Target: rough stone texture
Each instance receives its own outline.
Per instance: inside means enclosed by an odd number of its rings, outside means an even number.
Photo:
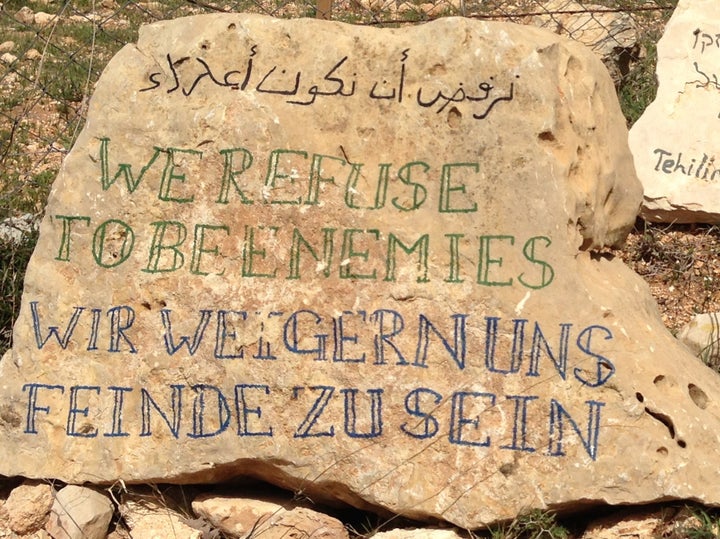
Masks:
[[[17,56],[14,55],[8,52],[7,52],[0,55],[0,61],[6,65],[10,65],[17,61]]]
[[[388,531],[382,531],[372,535],[373,539],[460,539],[463,537],[455,531],[451,530],[442,530],[426,528],[420,529],[399,529]]]
[[[153,539],[164,539],[170,537],[177,539],[205,539],[204,531],[210,532],[211,527],[200,521],[194,522],[194,527],[187,523],[194,521],[169,507],[166,503],[152,496],[142,496],[128,495],[123,497],[119,510],[125,523],[129,528],[128,536],[132,538]],[[118,532],[119,538],[124,536],[123,532]]]
[[[46,483],[27,480],[24,483],[13,489],[4,505],[4,514],[2,519],[14,533],[24,535],[39,531],[47,521],[54,499],[54,490],[52,486]]]
[[[56,15],[50,14],[43,12],[38,12],[34,14],[33,21],[37,26],[44,27],[56,21],[57,17]]]
[[[3,539],[54,539],[44,530],[40,530],[24,535],[19,535],[4,526],[1,520],[0,522],[0,538]]]
[[[642,216],[648,221],[662,222],[691,223],[695,222],[720,223],[720,140],[716,135],[716,123],[720,114],[720,87],[718,65],[720,61],[720,14],[715,0],[680,0],[657,47],[658,58],[657,71],[659,86],[656,98],[631,129],[629,138],[638,174],[645,190]]]
[[[328,498],[382,511],[476,528],[533,508],[561,509],[594,503],[623,504],[686,497],[712,504],[720,502],[720,470],[704,464],[718,459],[720,381],[665,330],[644,282],[603,249],[620,243],[633,224],[641,198],[613,85],[601,62],[586,48],[539,29],[450,18],[411,28],[381,30],[326,22],[218,14],[149,25],[108,64],[89,106],[88,121],[54,185],[32,261],[11,351],[0,363],[0,473],[81,482],[213,482],[247,474],[318,500]]]
[[[580,539],[656,539],[660,537],[692,537],[688,530],[690,528],[697,528],[700,524],[689,509],[681,508],[664,507],[644,510],[630,509],[605,517],[590,522]]]
[[[31,61],[38,60],[42,57],[42,53],[35,49],[30,49],[25,52],[24,58]]]
[[[37,220],[30,214],[25,214],[19,217],[11,217],[3,220],[0,224],[0,239],[7,242],[11,242],[17,244],[21,242],[28,234],[34,230],[37,230]]]
[[[696,316],[685,326],[680,331],[677,336],[680,341],[692,351],[695,356],[703,360],[703,362],[712,367],[720,366],[720,313],[703,313]]]
[[[278,498],[249,498],[204,494],[193,500],[192,507],[194,512],[228,535],[242,538],[259,536],[269,539],[280,539],[290,536],[296,539],[347,539],[349,535],[342,522],[330,516],[305,507],[299,507]]]
[[[34,20],[34,12],[28,6],[24,6],[15,13],[14,18],[18,21],[24,24],[29,25],[33,24]]]
[[[45,529],[51,534],[54,539],[105,539],[114,512],[114,508],[108,496],[90,488],[73,485],[68,485],[57,492]]]

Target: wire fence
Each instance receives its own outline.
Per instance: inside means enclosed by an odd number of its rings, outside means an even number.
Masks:
[[[249,0],[220,2],[195,0],[174,0],[169,2],[100,0],[94,1],[45,1],[0,3],[0,219],[42,212],[43,195],[82,125],[89,95],[103,68],[115,52],[125,44],[136,40],[138,27],[143,23],[207,12],[252,12],[287,18],[316,17],[374,26],[399,26],[450,16],[508,21],[545,27],[583,43],[604,59],[621,93],[630,83],[637,84],[637,70],[647,70],[645,65],[677,0],[592,0],[487,0]],[[627,102],[626,113],[632,122],[638,114]],[[645,73],[646,85],[653,86],[652,76]],[[631,99],[644,89],[636,87]]]
[[[106,63],[123,45],[136,41],[139,25],[155,21],[209,12],[251,12],[286,18],[313,17],[379,27],[415,24],[446,16],[457,16],[541,26],[585,44],[601,57],[613,76],[628,123],[633,123],[654,96],[654,48],[678,0],[532,0],[176,0],[164,1],[78,0],[0,1],[0,255],[1,292],[0,297],[0,353],[6,346],[10,326],[19,301],[24,265],[34,242],[32,231],[41,216],[52,181],[84,122],[89,96]]]

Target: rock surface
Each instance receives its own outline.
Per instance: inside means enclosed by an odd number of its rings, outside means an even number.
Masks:
[[[150,495],[146,496],[132,494],[123,497],[119,512],[128,529],[127,537],[131,539],[139,538],[148,539],[164,539],[170,537],[177,539],[205,539],[204,531],[210,531],[210,526],[203,528],[203,522],[196,522],[196,526],[192,526],[187,522],[195,522],[195,518],[189,518],[168,506],[166,501]],[[126,535],[118,532],[120,538]]]
[[[720,86],[718,65],[720,61],[720,14],[715,0],[680,0],[657,47],[657,75],[659,86],[656,98],[631,129],[629,138],[638,174],[645,191],[642,215],[648,221],[675,223],[720,223],[720,140],[716,135],[715,129],[720,113]]]
[[[0,519],[6,522],[10,530],[17,534],[24,535],[36,532],[42,529],[47,521],[54,501],[54,490],[50,484],[28,480],[13,490],[0,511]]]
[[[688,508],[681,508],[666,507],[649,509],[629,508],[612,515],[596,519],[589,523],[579,539],[656,539],[660,537],[681,538],[699,537],[711,531],[708,530],[701,531],[702,525]]]
[[[420,529],[400,529],[388,531],[381,531],[371,536],[375,539],[462,539],[462,536],[455,531],[451,530],[442,530],[426,528]]]
[[[703,362],[709,366],[714,367],[720,366],[720,313],[704,313],[697,315],[685,326],[678,333],[678,340],[690,349],[695,356],[703,360]]]
[[[343,524],[336,519],[308,508],[294,506],[276,498],[245,498],[230,496],[201,495],[192,502],[194,512],[227,535],[233,537],[246,538],[260,536],[267,539],[282,539],[290,536],[299,539],[348,539],[348,533]]]
[[[19,217],[11,217],[3,220],[0,224],[0,240],[15,244],[21,243],[33,230],[37,230],[38,221],[32,214],[25,214]]]
[[[6,65],[10,65],[17,61],[17,56],[13,55],[12,53],[6,52],[1,55],[0,56],[0,61]]]
[[[0,473],[78,482],[213,482],[247,474],[317,499],[330,498],[363,508],[476,528],[515,516],[522,510],[688,498],[720,504],[720,471],[702,464],[720,457],[718,449],[720,382],[664,329],[646,285],[604,248],[622,243],[642,200],[613,86],[601,62],[584,47],[538,29],[449,18],[413,28],[379,30],[311,20],[291,21],[244,15],[212,15],[149,25],[109,63],[90,103],[88,121],[55,182],[32,261],[11,351],[0,362]]]
[[[33,21],[36,25],[40,27],[44,27],[48,25],[57,21],[57,15],[50,14],[43,12],[36,12],[33,17]]]
[[[30,25],[34,23],[34,12],[28,6],[24,6],[15,13],[14,17],[17,21],[22,23],[26,25]]]
[[[55,496],[48,521],[45,528],[54,539],[105,539],[114,512],[114,508],[108,496],[93,489],[74,485],[67,485],[58,491]]]

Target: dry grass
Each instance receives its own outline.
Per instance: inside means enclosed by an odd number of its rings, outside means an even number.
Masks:
[[[625,249],[619,254],[627,264],[647,282],[657,303],[666,327],[675,333],[691,320],[693,316],[700,313],[720,311],[720,227],[707,225],[682,225],[650,224],[639,220],[628,238]]]

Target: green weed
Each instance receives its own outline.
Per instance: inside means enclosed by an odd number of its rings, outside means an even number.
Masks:
[[[682,525],[676,532],[686,539],[717,539],[720,535],[720,513],[716,510],[712,510],[702,507],[693,507],[689,509],[693,516],[691,523]]]
[[[510,523],[490,528],[489,531],[491,539],[568,539],[569,535],[568,530],[556,522],[555,515],[551,512],[540,510],[535,510],[528,513],[521,515]]]
[[[24,278],[26,267],[37,241],[37,231],[25,236],[18,245],[10,241],[0,240],[0,275],[2,279],[2,287],[0,287],[0,358],[12,345],[12,326],[20,306]]]
[[[648,36],[644,41],[641,49],[646,52],[642,58],[636,56],[630,58],[631,68],[621,81],[618,90],[618,97],[624,114],[629,125],[633,125],[655,98],[657,90],[657,82],[655,72],[657,53],[655,41],[655,36]]]

